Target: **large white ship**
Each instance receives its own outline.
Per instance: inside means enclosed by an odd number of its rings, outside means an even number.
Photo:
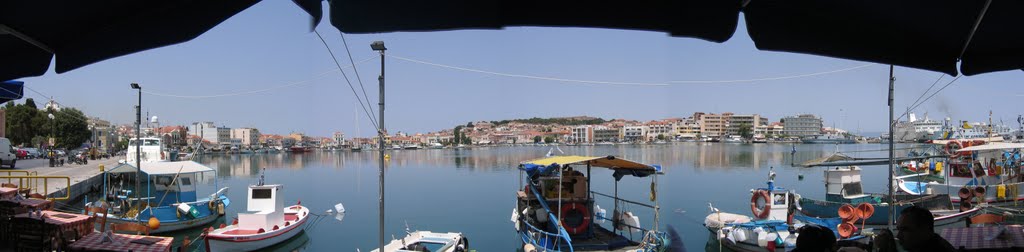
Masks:
[[[943,130],[943,124],[942,122],[929,119],[926,112],[924,120],[919,120],[914,113],[908,113],[908,121],[898,122],[894,130],[895,138],[897,142],[921,142],[933,139]]]
[[[950,120],[947,118],[945,125],[940,133],[936,135],[933,139],[969,139],[993,137],[999,137],[1010,136],[1014,133],[1012,128],[1002,124],[989,125],[989,124],[979,122],[969,123],[966,121],[962,121],[956,124],[950,123]]]

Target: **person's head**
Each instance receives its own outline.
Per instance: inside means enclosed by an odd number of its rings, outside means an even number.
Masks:
[[[798,235],[796,243],[796,247],[792,252],[829,252],[836,251],[837,248],[836,237],[832,230],[818,225],[809,224],[802,227],[798,230]]]
[[[882,229],[875,235],[873,245],[873,251],[880,252],[894,252],[898,251],[897,245],[893,233],[888,229]]]
[[[934,218],[931,212],[927,209],[916,206],[912,206],[901,211],[900,217],[897,222],[898,239],[901,246],[906,250],[916,250],[925,246],[929,239],[934,233]]]

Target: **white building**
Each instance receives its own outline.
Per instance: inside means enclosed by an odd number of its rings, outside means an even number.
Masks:
[[[189,133],[192,135],[198,136],[209,142],[213,144],[230,144],[231,134],[231,129],[224,127],[218,127],[212,122],[194,122],[189,129]]]
[[[592,143],[594,139],[594,127],[590,125],[585,125],[583,126],[579,126],[572,128],[569,141],[576,143]]]
[[[258,129],[252,128],[237,128],[233,129],[230,129],[229,139],[240,139],[240,146],[259,146],[259,141],[260,133]]]
[[[647,126],[627,126],[623,127],[623,140],[631,142],[639,141],[643,141],[647,134]]]

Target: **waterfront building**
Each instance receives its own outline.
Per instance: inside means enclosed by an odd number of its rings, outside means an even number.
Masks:
[[[573,127],[571,133],[569,141],[573,143],[590,143],[594,142],[594,126],[590,125],[579,126]]]
[[[156,133],[161,139],[165,146],[175,148],[185,147],[188,143],[187,136],[188,138],[188,129],[183,126],[164,126],[156,129]]]
[[[594,142],[616,142],[620,141],[621,137],[620,132],[621,134],[621,128],[615,128],[604,126],[598,126],[593,129],[594,135]]]
[[[115,131],[112,127],[110,122],[96,117],[90,117],[87,122],[88,127],[92,134],[89,142],[91,146],[98,148],[100,152],[109,152],[113,151],[118,138],[115,133]]]
[[[345,146],[349,144],[346,142],[344,133],[340,132],[335,132],[332,134],[332,138],[334,142],[336,145],[334,146]]]
[[[675,125],[675,137],[683,139],[695,139],[701,134],[701,130],[700,125],[692,116]]]
[[[646,141],[654,141],[658,140],[658,136],[662,136],[663,139],[671,139],[674,135],[674,127],[671,122],[661,121],[651,121],[645,124],[647,131],[644,136]]]
[[[783,134],[788,136],[797,137],[804,137],[821,135],[822,127],[823,126],[822,121],[819,117],[811,114],[800,114],[800,115],[784,117],[781,121],[783,128]]]
[[[767,125],[760,125],[754,128],[754,135],[759,134],[770,137],[777,137],[783,135],[784,128],[780,122],[773,122]]]
[[[706,114],[698,112],[699,116],[698,121],[700,125],[701,129],[701,135],[704,136],[715,137],[722,136],[727,134],[728,123],[730,118],[733,114],[729,112],[721,114]]]
[[[646,139],[647,130],[647,126],[637,125],[627,126],[623,127],[623,140],[630,142],[635,142],[642,141]]]
[[[734,114],[727,118],[728,121],[726,125],[726,134],[731,135],[740,135],[740,129],[742,125],[747,125],[753,134],[753,132],[757,126],[767,125],[767,118],[762,117],[758,114],[738,115]]]
[[[199,136],[205,140],[213,144],[229,144],[231,136],[230,128],[224,127],[218,127],[212,122],[194,122],[189,129],[190,130],[189,134]]]
[[[260,145],[259,139],[261,135],[258,129],[252,128],[236,128],[230,130],[230,139],[238,139],[241,141],[240,144],[242,146],[251,147]]]

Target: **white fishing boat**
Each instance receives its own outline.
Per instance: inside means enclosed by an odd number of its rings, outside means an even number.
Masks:
[[[428,148],[431,149],[442,149],[444,147],[441,143],[437,143],[436,142],[428,144]]]
[[[309,222],[310,212],[308,208],[299,204],[286,207],[280,193],[283,185],[263,185],[261,180],[260,184],[249,186],[246,212],[238,214],[238,217],[233,224],[209,232],[205,237],[206,251],[251,251],[267,247],[287,240],[301,233],[305,225]]]
[[[728,143],[743,143],[743,140],[741,136],[737,135],[730,135],[726,137],[721,138],[721,142]]]
[[[944,177],[944,182],[910,181],[913,177],[922,175],[911,175],[896,177],[894,182],[901,191],[914,195],[931,194],[956,194],[961,197],[952,198],[953,203],[960,203],[960,208],[972,208],[972,203],[980,199],[984,202],[991,204],[1011,204],[1024,198],[1024,179],[1021,175],[1022,160],[1021,155],[1024,144],[1020,143],[984,142],[979,140],[965,141],[952,140],[946,143],[945,150],[949,157],[946,162],[941,162],[927,168],[931,171],[940,174]],[[931,173],[921,173],[926,175]]]
[[[469,244],[467,239],[460,233],[440,233],[425,231],[417,231],[413,232],[409,232],[407,236],[401,239],[394,239],[384,246],[383,252],[416,251],[449,252],[464,252],[469,251]],[[374,249],[373,252],[377,252],[381,249]]]

